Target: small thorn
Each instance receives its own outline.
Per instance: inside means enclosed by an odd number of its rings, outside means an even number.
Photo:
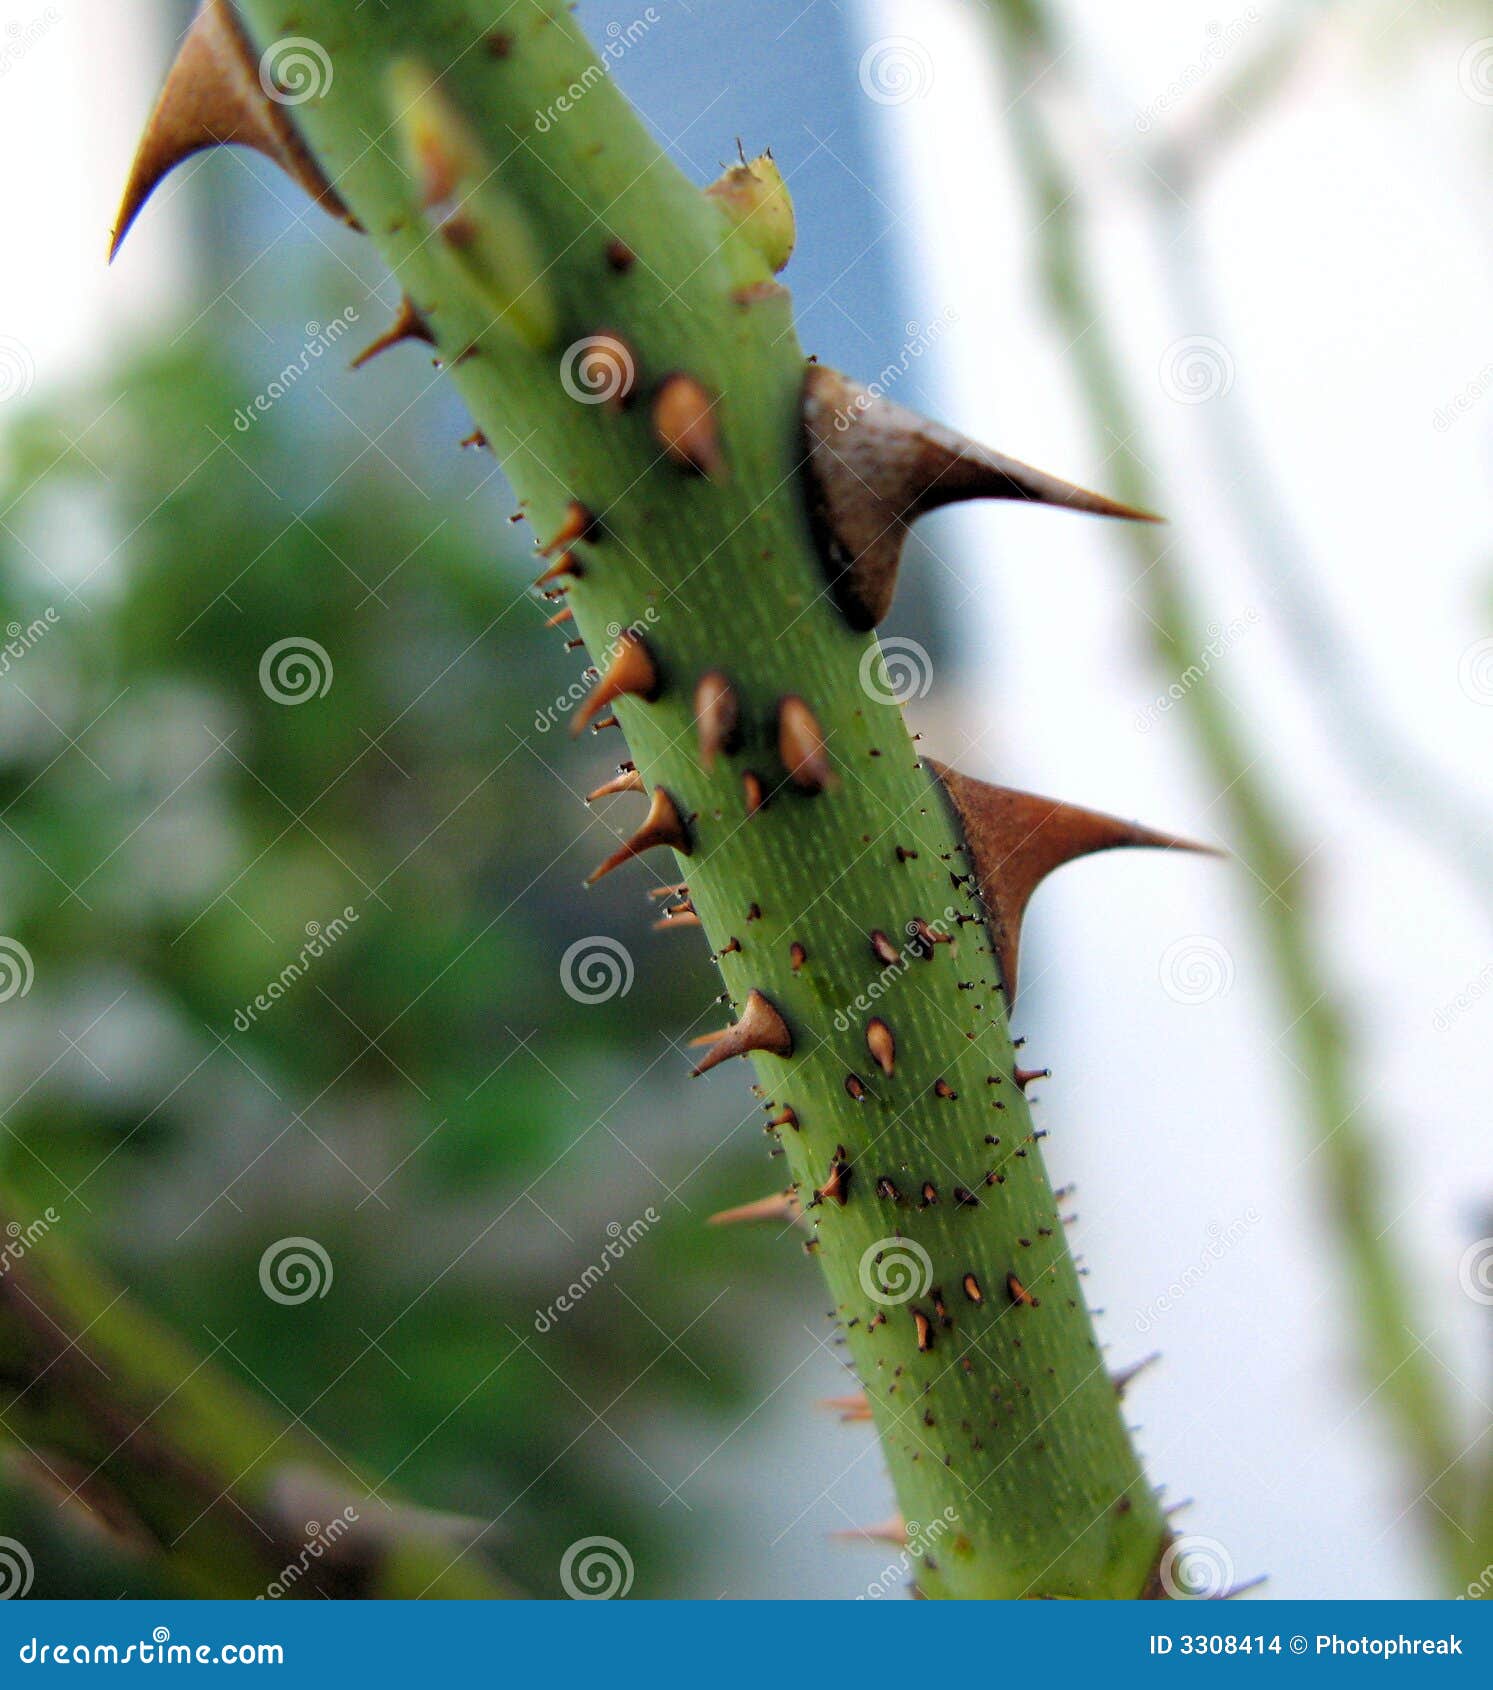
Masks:
[[[631,271],[636,262],[636,257],[632,250],[621,239],[613,239],[607,244],[606,257],[609,268],[616,274],[623,275]]]
[[[898,948],[884,931],[876,930],[869,936],[872,952],[876,959],[884,965],[889,967],[900,963],[902,959]]]
[[[579,579],[583,576],[584,570],[572,552],[562,552],[556,561],[533,582],[535,589],[543,589],[558,581],[568,578]],[[552,596],[547,592],[546,597]]]
[[[720,670],[712,670],[703,675],[697,684],[694,696],[694,711],[699,741],[701,764],[707,772],[712,770],[718,755],[731,753],[739,741],[739,703],[728,678]]]
[[[816,1191],[816,1199],[821,1202],[833,1201],[842,1207],[848,1205],[850,1188],[853,1176],[853,1170],[846,1158],[847,1153],[844,1146],[840,1146],[832,1162],[825,1183]]]
[[[882,1018],[874,1018],[868,1024],[866,1030],[866,1041],[868,1049],[885,1076],[892,1077],[895,1071],[896,1051],[895,1039],[887,1023]]]
[[[548,618],[544,625],[547,630],[574,621],[574,612],[572,608],[566,607]]]
[[[935,1339],[933,1326],[928,1316],[921,1310],[914,1308],[912,1312],[915,1325],[917,1347],[920,1352],[927,1353],[934,1348]]]
[[[726,468],[715,411],[715,402],[700,382],[685,374],[675,374],[663,381],[654,403],[653,420],[655,433],[667,456],[678,465],[715,481],[725,480]]]
[[[1134,1381],[1141,1375],[1155,1365],[1159,1364],[1161,1357],[1160,1352],[1154,1352],[1112,1376],[1112,1383],[1117,1396],[1123,1398]]]
[[[933,1089],[936,1096],[944,1100],[957,1100],[958,1095],[945,1079],[941,1078],[936,1081]]]
[[[1028,1086],[1036,1081],[1051,1078],[1051,1069],[1024,1069],[1018,1066],[1014,1071],[1013,1077],[1018,1088],[1025,1092]]]
[[[552,539],[540,549],[539,556],[552,557],[579,543],[595,543],[600,536],[600,525],[598,520],[584,504],[578,501],[572,501],[567,508],[565,519]]]
[[[192,154],[220,145],[237,144],[256,150],[276,163],[331,215],[356,228],[355,221],[295,129],[285,103],[270,98],[260,80],[260,61],[227,0],[207,0],[189,27],[138,146],[123,196],[109,253],[111,263],[140,211],[164,177]]]
[[[709,1226],[723,1226],[769,1222],[778,1223],[791,1223],[801,1219],[801,1208],[794,1192],[789,1190],[737,1207],[721,1211],[709,1217]]]
[[[831,1535],[838,1541],[863,1540],[888,1543],[900,1549],[905,1548],[908,1541],[905,1523],[900,1515],[895,1515],[888,1519],[868,1527],[838,1530]]]
[[[762,781],[753,771],[746,771],[742,778],[744,800],[746,813],[749,818],[754,816],[764,807],[766,800]]]
[[[592,885],[617,868],[648,850],[659,847],[668,847],[685,856],[691,855],[692,846],[689,834],[673,800],[663,787],[655,788],[649,813],[642,828],[588,877],[587,884]]]
[[[1020,1306],[1034,1309],[1040,1306],[1038,1299],[1031,1294],[1016,1275],[1012,1273],[1007,1275],[1007,1289],[1013,1303]]]
[[[704,924],[692,910],[676,914],[670,914],[652,924],[654,931],[676,930],[701,928]]]
[[[692,1072],[692,1077],[700,1076],[727,1060],[755,1052],[764,1052],[786,1059],[794,1053],[794,1039],[779,1010],[761,993],[753,989],[749,994],[738,1022],[714,1039],[709,1052]]]
[[[766,1125],[767,1130],[772,1131],[786,1127],[796,1131],[800,1130],[800,1122],[795,1110],[789,1106],[785,1106],[777,1115],[769,1119]]]
[[[792,695],[784,698],[779,709],[779,756],[798,789],[810,794],[823,793],[832,783],[834,778],[826,752],[823,731],[817,719],[802,698]]]
[[[669,898],[687,897],[689,890],[688,883],[681,882],[671,886],[656,887],[649,889],[647,896],[652,900],[656,901]]]
[[[807,959],[807,950],[800,942],[794,941],[790,947],[790,962],[794,975],[801,973]]]
[[[356,371],[384,352],[406,341],[415,341],[434,346],[436,338],[408,295],[402,295],[393,324],[353,359],[350,368]],[[461,443],[465,446],[479,442],[487,444],[480,431]]]
[[[866,1089],[860,1077],[852,1072],[847,1075],[844,1082],[844,1088],[853,1101],[858,1103],[864,1100],[866,1093]]]
[[[971,1272],[964,1275],[962,1281],[962,1287],[969,1301],[977,1305],[982,1304],[984,1300],[983,1291],[975,1274]]]
[[[657,698],[660,688],[660,677],[657,665],[645,640],[630,630],[625,630],[620,637],[608,668],[578,710],[571,730],[573,736],[579,736],[601,711],[622,697],[635,697],[649,703]]]
[[[585,801],[589,804],[596,802],[603,798],[628,793],[644,793],[646,789],[642,778],[636,770],[632,769],[621,772],[612,779],[588,794]]]
[[[864,1392],[851,1395],[821,1399],[816,1406],[838,1415],[842,1423],[859,1423],[872,1421],[872,1412],[869,1399]]]

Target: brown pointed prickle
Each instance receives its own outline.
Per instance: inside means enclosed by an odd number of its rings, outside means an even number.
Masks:
[[[886,1076],[891,1078],[895,1072],[896,1048],[894,1036],[886,1022],[879,1017],[871,1020],[866,1027],[866,1043],[871,1055]]]
[[[715,411],[715,401],[701,383],[691,376],[680,373],[665,378],[655,399],[653,413],[654,433],[669,459],[682,467],[716,481],[725,480],[726,468]]]
[[[863,1540],[888,1543],[900,1549],[907,1547],[908,1539],[907,1530],[902,1516],[898,1514],[871,1526],[838,1530],[831,1535],[838,1541],[848,1541]]]
[[[701,919],[692,911],[684,911],[679,913],[668,913],[661,919],[651,924],[654,931],[697,929],[703,926]]]
[[[572,501],[567,508],[566,516],[553,538],[541,548],[539,556],[552,557],[578,543],[594,543],[600,535],[600,524],[589,508],[579,501]]]
[[[253,148],[273,160],[330,214],[356,227],[348,210],[297,133],[285,104],[271,99],[260,82],[260,61],[228,0],[207,0],[187,31],[137,149],[123,195],[109,254],[111,262],[138,214],[162,179],[189,156],[217,145],[235,144]]]
[[[794,1049],[793,1037],[780,1012],[761,992],[753,990],[749,993],[739,1021],[714,1038],[708,1053],[691,1073],[696,1078],[729,1059],[755,1052],[764,1052],[783,1058],[791,1056]]]
[[[572,608],[565,607],[547,619],[544,626],[547,630],[574,621],[574,612]]]
[[[614,870],[650,849],[661,847],[671,848],[687,857],[692,849],[690,835],[673,799],[664,788],[655,788],[649,813],[641,828],[588,877],[586,884],[592,885]]]
[[[636,769],[628,769],[621,772],[611,780],[586,795],[586,801],[588,805],[606,797],[630,793],[644,793],[646,789],[641,776]]]
[[[782,700],[779,711],[779,755],[794,784],[808,794],[823,793],[833,782],[834,778],[826,751],[823,731],[816,717],[801,697],[790,695]]]
[[[962,1287],[968,1300],[977,1305],[982,1304],[984,1300],[983,1291],[976,1276],[973,1272],[967,1272],[962,1279]]]
[[[610,664],[577,711],[571,730],[573,736],[579,736],[603,710],[622,697],[636,697],[649,702],[658,696],[661,682],[657,665],[645,640],[630,630],[624,630],[618,641]]]
[[[1112,517],[1156,521],[1144,512],[1074,486],[980,446],[870,391],[823,365],[811,365],[806,380],[803,417],[809,456],[810,505],[836,598],[851,625],[862,631],[881,623],[891,605],[908,525],[921,514],[960,500],[988,498],[1034,502]]]
[[[1017,1066],[1014,1071],[1013,1077],[1016,1084],[1024,1093],[1032,1083],[1040,1080],[1051,1078],[1051,1069],[1025,1069]]]
[[[352,360],[350,369],[359,370],[376,357],[395,346],[407,341],[421,342],[428,345],[435,345],[435,336],[407,294],[403,295],[392,325]],[[462,442],[463,446],[479,442],[485,445],[486,441],[480,433]]]
[[[1029,1308],[1036,1308],[1040,1306],[1039,1301],[1013,1272],[1007,1275],[1007,1291],[1013,1304]]]
[[[536,590],[542,590],[568,578],[579,579],[583,576],[584,570],[572,552],[566,551],[561,553],[557,560],[534,581],[533,585]],[[562,595],[567,589],[562,588],[544,595],[551,598]]]
[[[766,800],[763,784],[759,776],[754,771],[746,771],[742,778],[744,803],[747,816],[753,817],[764,807]]]
[[[727,676],[719,670],[712,670],[701,676],[694,693],[694,709],[702,767],[708,772],[713,769],[717,756],[734,750],[739,741],[740,710],[739,702]]]
[[[850,1395],[821,1399],[815,1406],[838,1415],[842,1423],[859,1423],[872,1421],[872,1412],[868,1396],[864,1392]]]
[[[1131,1384],[1142,1374],[1161,1361],[1161,1352],[1154,1352],[1113,1375],[1111,1381],[1117,1396],[1123,1399]]]
[[[770,1222],[791,1223],[801,1219],[802,1212],[797,1196],[791,1189],[747,1204],[721,1211],[709,1217],[708,1225],[721,1226]]]
[[[872,932],[870,936],[871,949],[877,960],[889,967],[901,962],[901,952],[885,932],[878,929]]]
[[[1083,856],[1115,848],[1148,847],[1220,856],[1218,849],[1142,827],[1109,815],[974,780],[929,758],[925,760],[948,797],[962,830],[996,947],[1007,998],[1015,1000],[1021,923],[1030,898],[1045,877],[1060,866]]]
[[[821,1203],[833,1201],[842,1207],[847,1206],[853,1175],[853,1169],[848,1161],[846,1148],[842,1145],[837,1148],[824,1184],[817,1189],[815,1196],[816,1202]]]

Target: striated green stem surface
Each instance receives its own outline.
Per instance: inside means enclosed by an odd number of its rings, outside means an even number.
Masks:
[[[241,9],[258,49],[303,36],[324,48],[336,75],[294,114],[311,154],[394,270],[542,538],[560,529],[574,500],[599,519],[565,600],[599,665],[628,627],[643,634],[660,672],[656,699],[623,698],[615,709],[647,789],[665,788],[689,825],[689,855],[646,859],[661,882],[685,877],[738,1014],[754,990],[778,1008],[793,1037],[792,1056],[755,1058],[765,1108],[797,1120],[776,1128],[892,1469],[922,1594],[958,1597],[1135,1597],[1148,1590],[1168,1535],[1095,1339],[1016,1071],[1004,999],[957,832],[892,703],[862,679],[875,642],[849,629],[828,595],[803,496],[800,407],[805,368],[786,293],[773,282],[770,247],[668,163],[611,83],[560,0],[431,0],[384,10],[320,0],[246,0]],[[661,448],[652,408],[668,377],[684,372],[709,395],[722,467],[694,475]],[[834,781],[813,795],[792,784],[777,744],[783,697],[803,697],[822,727]],[[701,675],[726,674],[741,705],[739,746],[705,767],[691,703]],[[870,1018],[885,1020],[896,1044],[889,1075],[867,1045]],[[621,371],[626,404],[601,402],[586,381]],[[758,776],[769,802],[749,816],[742,780]],[[911,944],[919,920],[954,943]],[[872,947],[879,932],[902,954],[889,964]]]

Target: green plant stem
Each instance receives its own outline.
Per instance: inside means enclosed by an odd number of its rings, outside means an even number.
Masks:
[[[736,1010],[761,991],[791,1028],[794,1054],[755,1059],[766,1105],[793,1109],[799,1125],[777,1129],[852,1356],[866,1387],[905,1517],[923,1527],[912,1546],[917,1586],[928,1597],[1137,1596],[1147,1589],[1168,1536],[1098,1348],[1019,1083],[1004,1001],[953,823],[916,756],[896,706],[860,680],[872,642],[847,627],[828,596],[802,493],[800,405],[805,366],[787,302],[762,251],[664,157],[615,88],[559,0],[447,0],[355,11],[329,0],[244,0],[256,44],[309,35],[329,52],[336,81],[295,113],[309,147],[424,317],[452,376],[542,537],[558,530],[573,499],[600,519],[566,601],[598,662],[628,626],[643,631],[662,678],[655,702],[625,697],[616,710],[646,786],[671,792],[692,833],[691,853],[655,873],[688,882]],[[694,477],[662,453],[650,412],[665,379],[684,371],[712,397],[724,471]],[[788,694],[804,697],[823,729],[835,784],[813,797],[793,787],[778,751],[778,707]],[[636,377],[627,406],[588,403],[561,380],[585,336],[619,336]],[[421,131],[469,166],[460,241],[446,239],[416,180]],[[698,677],[727,673],[740,703],[741,746],[704,767],[690,703]],[[883,1304],[867,1290],[876,1254],[915,1247],[930,1266],[917,1299]],[[877,930],[899,943],[918,917],[958,937],[889,969],[872,951]],[[866,1021],[875,1013],[895,1031],[895,1073],[884,1076],[867,1051]],[[761,776],[770,802],[750,817],[742,793],[747,770]],[[812,1198],[841,1162],[844,1200]]]
[[[1308,1159],[1327,1198],[1354,1306],[1362,1365],[1372,1399],[1391,1424],[1419,1493],[1417,1513],[1448,1577],[1455,1577],[1470,1552],[1466,1502],[1456,1472],[1459,1443],[1446,1391],[1421,1336],[1425,1323],[1403,1264],[1387,1235],[1371,1133],[1360,1120],[1365,1100],[1354,1083],[1351,1044],[1331,985],[1313,952],[1311,897],[1303,872],[1307,859],[1294,842],[1280,802],[1224,696],[1212,688],[1192,688],[1181,713],[1230,819],[1228,832],[1251,879],[1260,928],[1295,1047],[1294,1065],[1302,1076]],[[1161,490],[1129,442],[1143,437],[1139,415],[1128,393],[1082,243],[1083,192],[1029,89],[1040,84],[1059,56],[1044,9],[1032,4],[989,0],[1001,63],[1013,94],[1005,113],[1034,204],[1033,226],[1042,231],[1037,267],[1050,309],[1061,327],[1095,426],[1105,441],[1121,498],[1151,508],[1164,506]],[[1207,639],[1183,584],[1188,572],[1178,539],[1131,527],[1121,533],[1135,563],[1129,589],[1142,609],[1157,662],[1171,672],[1188,668]]]
[[[137,1552],[148,1554],[187,1595],[206,1597],[500,1598],[514,1594],[477,1554],[462,1553],[467,1538],[374,1489],[318,1436],[270,1409],[226,1376],[214,1359],[225,1339],[207,1357],[195,1353],[84,1264],[54,1230],[4,1202],[17,1226],[0,1279],[0,1430],[59,1499],[89,1510]]]

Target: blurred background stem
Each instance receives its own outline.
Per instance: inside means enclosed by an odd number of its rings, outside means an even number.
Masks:
[[[1225,830],[1249,879],[1259,933],[1270,958],[1301,1081],[1304,1155],[1323,1191],[1346,1264],[1365,1385],[1399,1445],[1417,1496],[1415,1513],[1448,1583],[1487,1560],[1477,1549],[1455,1412],[1438,1365],[1424,1346],[1421,1317],[1406,1268],[1388,1237],[1372,1130],[1362,1119],[1365,1104],[1344,1015],[1315,948],[1307,856],[1296,842],[1264,760],[1222,693],[1194,687],[1180,713],[1229,819]],[[1031,199],[1038,278],[1111,472],[1108,484],[1126,502],[1164,510],[1164,490],[1137,449],[1145,434],[1092,280],[1099,268],[1085,246],[1085,192],[1043,108],[1066,55],[1047,8],[1028,0],[987,0],[997,63],[1005,85],[1004,121]],[[1182,534],[1135,525],[1119,532],[1132,560],[1129,596],[1141,610],[1155,660],[1167,672],[1184,672],[1206,645],[1204,621],[1184,584],[1189,576]],[[1255,86],[1267,87],[1281,56]]]

